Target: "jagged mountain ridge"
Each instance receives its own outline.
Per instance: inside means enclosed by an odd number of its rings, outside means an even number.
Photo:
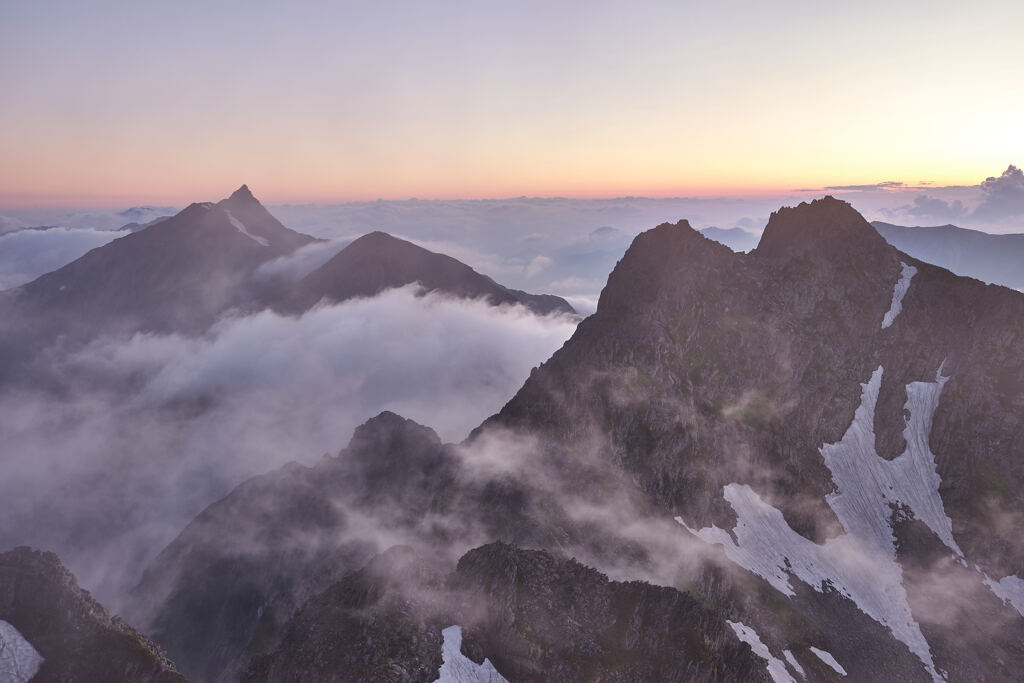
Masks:
[[[651,499],[715,546],[721,540],[730,558],[787,589],[788,562],[818,562],[800,553],[831,553],[858,536],[867,520],[833,505],[837,495],[881,495],[905,514],[923,517],[965,561],[981,565],[971,576],[972,589],[1007,576],[992,592],[1006,599],[1024,569],[1013,522],[1022,511],[1020,451],[1022,434],[1017,416],[1024,401],[1020,327],[1010,322],[1024,319],[1024,300],[1015,292],[959,277],[895,251],[847,204],[828,198],[773,214],[759,246],[750,255],[732,254],[696,236],[686,225],[665,225],[639,236],[611,276],[595,315],[583,322],[572,339],[532,376],[518,395],[489,424],[547,434],[548,458],[573,459],[580,436],[599,432],[602,459],[630,471]],[[919,628],[892,556],[901,539],[890,530],[871,560],[895,576],[902,612],[886,614],[888,599],[871,608],[863,588],[843,583],[844,561],[821,576],[839,586],[913,650],[933,678],[945,671],[969,678],[1007,675],[1001,655],[950,646],[933,654]],[[891,468],[896,476],[916,460],[919,477],[896,493],[868,490],[878,482],[843,483],[823,447],[853,438],[856,467]],[[878,378],[864,422],[852,420],[862,401],[860,387]],[[758,534],[728,541],[721,530],[749,528],[762,515]],[[1020,629],[1019,616],[1003,606],[990,616]],[[778,559],[753,548],[761,538],[772,538]],[[944,636],[931,635],[950,644],[956,627],[946,622]],[[935,403],[921,402],[929,390]],[[808,546],[799,535],[823,545]]]
[[[1013,414],[1022,397],[1005,376],[1020,377],[1017,335],[999,328],[1022,315],[1020,295],[960,278],[894,250],[847,204],[829,198],[774,214],[759,248],[749,255],[734,254],[681,225],[663,225],[639,236],[609,279],[596,315],[582,323],[571,340],[536,372],[503,411],[483,425],[463,447],[471,453],[498,432],[529,444],[530,464],[552,480],[570,482],[575,495],[612,504],[611,492],[622,492],[647,514],[676,515],[695,533],[710,524],[731,530],[743,513],[721,494],[737,481],[783,512],[776,523],[823,546],[849,533],[830,502],[836,475],[819,449],[842,441],[862,400],[861,385],[877,375],[877,404],[869,415],[872,457],[892,462],[907,445],[902,408],[912,389],[942,379],[937,411],[908,408],[911,419],[926,423],[941,484],[934,492],[967,559],[981,561],[994,580],[1020,573],[1012,528],[991,517],[1001,510],[983,502],[989,495],[1006,496],[1005,511],[1020,503],[1018,464],[1003,456],[1020,437]],[[907,605],[930,642],[943,643],[943,651],[912,651],[884,618],[829,584],[810,585],[792,576],[788,598],[765,570],[729,561],[727,553],[697,561],[703,568],[676,578],[676,586],[702,598],[741,633],[764,639],[775,666],[796,672],[785,651],[821,681],[837,674],[806,656],[812,646],[831,653],[857,678],[927,680],[938,669],[958,680],[999,680],[1023,659],[1012,635],[999,637],[997,649],[979,652],[974,645],[957,644],[949,621],[928,616],[929,580],[938,575],[934,551],[923,552],[898,522],[885,520],[892,528],[893,556],[912,570],[904,578]],[[629,556],[638,568],[656,559],[657,548],[583,521],[525,473],[496,476],[468,488],[488,495],[466,495],[457,453],[437,443],[448,475],[416,480],[414,502],[392,521],[434,547],[452,542],[451,530],[426,532],[416,521],[459,507],[498,523],[473,536],[584,554],[596,563]],[[372,462],[385,453],[380,484],[406,480],[407,447],[384,436],[366,442]],[[1019,614],[973,570],[962,580],[988,597],[986,619],[1020,635]],[[217,563],[189,563],[192,540],[185,533],[162,560],[201,574]],[[232,515],[214,521],[204,512],[213,539],[231,531]],[[1002,411],[991,412],[992,381],[1004,381]],[[245,496],[240,489],[226,499],[236,505],[259,506],[259,496]],[[974,449],[978,434],[987,428],[998,436]],[[404,423],[388,418],[376,425],[387,433]],[[922,510],[896,505],[893,513],[913,517]],[[950,420],[948,412],[965,414],[979,426]],[[950,325],[945,308],[951,305],[963,319]],[[476,637],[470,628],[462,650],[472,650]],[[501,652],[474,650],[498,663]],[[273,527],[287,536],[291,522]],[[344,451],[337,461],[360,461]],[[217,595],[230,602],[232,588]]]
[[[475,479],[460,466],[460,455],[452,445],[444,445],[432,430],[386,411],[357,429],[346,449],[310,468],[294,464],[247,481],[199,515],[154,561],[136,590],[138,610],[133,616],[172,654],[183,671],[200,680],[229,680],[256,654],[277,642],[294,610],[312,596],[364,565],[379,549],[378,533],[389,537],[417,539],[435,547],[436,561],[452,560],[473,545],[473,540],[495,538],[524,543],[557,544],[551,530],[543,527],[530,510],[543,509],[548,517],[565,517],[554,501],[544,501],[521,482],[502,477]],[[152,597],[156,595],[155,610],[147,613]]]
[[[254,658],[242,681],[289,681],[298,670],[317,678],[343,670],[351,680],[435,680],[442,649],[439,637],[446,626],[453,623],[469,634],[462,642],[463,656],[476,663],[493,661],[505,679],[521,681],[584,680],[600,674],[613,680],[769,680],[761,661],[737,641],[723,621],[687,594],[638,582],[612,582],[598,572],[571,560],[560,560],[545,552],[524,550],[498,542],[473,549],[460,558],[454,571],[446,576],[409,548],[393,548],[306,602],[291,621],[280,645],[271,652]]]
[[[1006,490],[1019,490],[1024,471],[1004,453],[1020,449],[1023,436],[1011,416],[1024,398],[1017,383],[1024,372],[1019,353],[1024,338],[1005,322],[1023,318],[1024,300],[1017,293],[964,279],[895,251],[847,203],[827,199],[774,213],[758,248],[751,255],[735,254],[697,235],[685,225],[663,225],[639,236],[611,276],[595,315],[582,322],[573,338],[538,370],[502,411],[486,424],[543,429],[563,442],[586,423],[609,414],[625,424],[630,418],[628,400],[622,412],[609,412],[613,384],[627,397],[645,369],[658,402],[687,409],[686,419],[706,423],[699,441],[674,418],[654,440],[660,450],[678,449],[693,455],[751,450],[777,488],[829,493],[830,473],[814,457],[822,444],[837,442],[851,420],[860,397],[859,387],[881,363],[885,368],[874,426],[880,452],[890,460],[902,449],[904,386],[912,381],[933,381],[940,367],[949,378],[932,432],[940,475],[964,468],[957,458],[973,451],[1006,482]],[[645,471],[657,454],[629,448],[626,424],[613,431],[609,457],[636,472],[654,497],[662,503],[702,518],[715,505],[679,497],[687,489],[715,493],[735,471],[702,486],[692,472],[683,474],[685,485],[664,486],[672,470]],[[917,269],[893,327],[881,328],[903,262]],[[830,531],[821,521],[800,523],[801,513],[786,514],[813,538],[824,538]],[[948,505],[970,507],[973,496],[954,490],[942,490]],[[950,414],[973,415],[979,425],[947,423]],[[833,515],[821,508],[812,517],[826,520]],[[1020,564],[1018,550],[1005,568]],[[941,338],[934,334],[935,326],[949,330]],[[1024,510],[1020,501],[1006,509]],[[973,536],[965,527],[957,535]]]
[[[75,579],[61,564],[56,555],[20,547],[0,554],[0,620],[14,626],[42,658],[38,671],[30,680],[40,683],[63,681],[137,681],[141,683],[182,683],[186,680],[154,645],[125,623],[109,616],[104,608],[85,591],[79,588]]]

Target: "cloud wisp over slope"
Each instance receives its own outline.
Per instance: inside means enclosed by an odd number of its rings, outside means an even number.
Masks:
[[[0,461],[0,547],[24,543],[57,551],[84,584],[102,598],[116,594],[137,577],[137,571],[197,513],[242,480],[294,460],[309,463],[344,446],[356,425],[387,409],[433,426],[445,440],[459,440],[512,396],[530,372],[571,336],[576,321],[560,316],[539,317],[518,306],[495,307],[480,301],[451,299],[432,294],[421,296],[411,285],[371,298],[318,307],[296,319],[265,311],[249,317],[221,319],[204,337],[140,334],[126,340],[99,339],[77,353],[54,360],[56,371],[75,379],[60,391],[9,389],[0,395],[0,429],[7,437],[7,456]]]

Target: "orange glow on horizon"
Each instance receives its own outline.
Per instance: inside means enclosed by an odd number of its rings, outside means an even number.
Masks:
[[[546,184],[538,183],[489,187],[471,183],[456,187],[436,182],[398,189],[361,187],[350,189],[334,189],[331,182],[311,181],[305,186],[293,178],[280,182],[267,178],[250,178],[243,173],[235,180],[192,182],[169,189],[149,190],[137,182],[130,183],[116,192],[107,192],[92,188],[78,192],[62,191],[0,192],[0,207],[19,208],[44,207],[122,207],[136,205],[163,205],[183,207],[193,202],[215,201],[227,196],[242,184],[247,184],[261,202],[268,205],[295,204],[328,204],[352,202],[423,200],[493,200],[531,198],[613,199],[631,197],[658,199],[689,198],[762,198],[811,194],[834,194],[838,196],[855,191],[825,188],[878,184],[878,177],[891,178],[892,174],[811,182],[795,178],[789,181],[732,183],[723,181],[699,183],[682,183],[653,181],[630,183],[607,180],[583,180]],[[984,176],[954,177],[909,181],[892,190],[920,189],[924,191],[945,186],[976,186]]]

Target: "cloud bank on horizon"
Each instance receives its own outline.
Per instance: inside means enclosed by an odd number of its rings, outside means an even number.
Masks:
[[[379,229],[464,262],[509,287],[564,296],[584,314],[592,312],[609,272],[637,233],[663,223],[687,219],[694,228],[739,228],[757,236],[775,209],[829,193],[847,200],[869,220],[881,220],[902,225],[954,225],[997,233],[1024,232],[1024,171],[1011,164],[1006,170],[975,185],[939,187],[926,182],[912,183],[886,181],[873,184],[804,188],[779,196],[707,198],[656,198],[632,197],[593,199],[523,197],[487,200],[385,200],[331,204],[287,204],[268,207],[286,226],[328,240],[262,267],[260,273],[296,279],[326,261],[355,237]],[[14,287],[76,258],[112,235],[98,229],[122,224],[126,218],[149,219],[172,210],[167,207],[136,207],[123,211],[99,212],[92,208],[78,212],[65,209],[24,211],[0,217],[8,225],[47,224],[68,226],[68,230],[27,232],[16,228],[0,239],[0,264],[0,288]]]

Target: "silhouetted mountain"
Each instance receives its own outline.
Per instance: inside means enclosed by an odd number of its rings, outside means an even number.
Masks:
[[[250,277],[261,263],[288,254],[314,238],[289,230],[272,217],[244,186],[222,202],[192,204],[176,215],[95,249],[69,264],[16,289],[0,293],[0,310],[8,321],[11,334],[3,339],[5,360],[9,367],[28,361],[41,345],[63,340],[69,343],[86,340],[100,333],[121,334],[142,331],[195,333],[203,330],[227,309],[251,303]]]
[[[550,295],[536,295],[507,288],[449,256],[432,252],[383,232],[372,232],[357,239],[323,265],[298,282],[282,295],[277,307],[290,312],[302,312],[322,301],[338,302],[353,298],[373,296],[387,289],[419,282],[427,293],[437,291],[463,298],[483,298],[494,305],[521,303],[540,314],[553,312],[576,313],[564,299]]]
[[[1018,414],[1024,406],[1024,338],[1012,331],[1024,317],[1024,296],[965,279],[895,251],[847,204],[828,198],[774,213],[757,248],[749,255],[735,254],[698,236],[685,223],[661,226],[639,236],[610,277],[596,314],[582,322],[571,340],[533,375],[499,415],[484,424],[543,434],[551,458],[568,458],[583,434],[605,463],[627,469],[656,506],[679,518],[703,540],[720,539],[730,558],[788,591],[793,573],[813,585],[822,562],[835,561],[837,570],[819,574],[879,622],[890,625],[912,612],[905,602],[893,613],[893,593],[882,599],[855,579],[856,570],[837,558],[844,543],[877,544],[868,557],[892,577],[892,591],[903,594],[900,572],[888,559],[896,542],[890,529],[891,506],[925,521],[952,553],[981,568],[970,575],[974,585],[1008,576],[996,590],[1007,596],[1024,566],[1024,546],[1004,519],[1024,514],[1024,466],[1011,455],[1024,447]],[[961,650],[931,653],[914,620],[896,634],[932,674],[939,669],[1007,675],[1002,655]],[[725,542],[712,528],[732,529],[738,522],[773,542],[777,556],[751,547],[754,537]],[[877,501],[854,511],[848,501],[860,498]],[[917,468],[921,479],[901,480],[908,467]],[[825,549],[804,544],[842,538]],[[1004,612],[988,617],[1021,626]],[[957,621],[945,622],[946,633],[956,635]],[[781,576],[766,569],[784,561]],[[879,535],[862,541],[869,528]]]
[[[898,249],[914,257],[949,270],[959,275],[976,278],[988,283],[998,284],[1020,290],[1024,288],[1024,234],[1006,234],[996,235],[949,225],[930,227],[904,227],[876,221],[871,223],[887,241]]]
[[[531,510],[534,494],[519,482],[472,478],[462,469],[456,447],[442,444],[434,431],[386,411],[357,429],[346,449],[308,469],[295,463],[243,483],[222,500],[208,507],[157,557],[137,588],[134,616],[170,652],[186,675],[201,680],[230,680],[254,655],[276,645],[296,607],[365,564],[378,550],[378,532],[395,537],[411,534],[433,544],[440,563],[451,545],[477,536],[476,527],[486,530],[479,537],[550,543],[555,539],[544,532]],[[551,520],[559,515],[553,504],[537,501],[537,507]]]
[[[846,203],[828,198],[773,213],[757,249],[742,255],[708,239],[681,221],[639,234],[610,276],[597,310],[557,353],[534,372],[514,398],[459,446],[441,444],[432,431],[386,413],[359,429],[347,449],[312,468],[290,466],[248,482],[202,513],[156,560],[138,590],[138,605],[152,608],[153,633],[188,673],[212,680],[243,670],[254,654],[250,675],[275,677],[293,665],[315,677],[311,656],[339,662],[374,649],[365,640],[331,649],[301,645],[339,618],[338,632],[385,636],[398,671],[410,672],[437,647],[437,627],[451,615],[467,634],[452,657],[487,658],[506,679],[637,680],[661,677],[798,680],[1013,680],[1024,665],[1024,546],[1017,531],[1024,514],[1024,435],[1019,416],[1024,413],[1024,295],[961,277],[899,252]],[[443,587],[404,596],[363,623],[347,577],[370,561],[383,537],[411,545],[433,565],[458,567]],[[429,597],[457,589],[477,611],[431,612]],[[665,584],[665,588],[611,582],[567,556],[596,567]],[[466,550],[498,540],[519,547],[493,546],[466,554]],[[398,620],[391,640],[387,613]],[[750,668],[751,651],[764,668]]]
[[[19,638],[29,645],[36,655],[21,651],[20,664],[38,663],[38,672],[30,680],[40,683],[55,682],[134,681],[141,683],[185,683],[184,679],[152,643],[116,617],[111,618],[103,607],[77,585],[74,576],[63,567],[56,555],[20,547],[0,554],[0,679],[16,683],[28,679],[15,676],[4,670],[5,658],[15,647],[15,643],[5,640],[2,626],[5,622],[16,629]]]
[[[298,283],[269,282],[252,277],[259,267],[316,240],[287,228],[274,218],[244,185],[224,201],[191,204],[175,216],[127,226],[131,233],[92,250],[74,261],[23,286],[0,293],[0,311],[10,332],[0,340],[0,381],[12,373],[33,374],[24,370],[44,347],[60,344],[67,348],[101,335],[122,335],[140,331],[191,334],[202,332],[227,310],[236,309],[244,313],[260,309],[269,301],[280,310],[299,314],[321,301],[333,302],[374,295],[386,289],[418,282],[428,291],[439,291],[465,298],[484,298],[495,305],[521,303],[540,314],[555,312],[576,313],[563,298],[508,289],[450,257],[434,253],[380,232],[362,236]]]

